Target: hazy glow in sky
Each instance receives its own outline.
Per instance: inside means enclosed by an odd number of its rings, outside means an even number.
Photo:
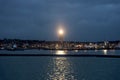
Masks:
[[[60,36],[61,35],[65,34],[64,33],[64,32],[61,28],[59,31]]]
[[[120,0],[0,0],[0,38],[10,38],[29,39],[49,40],[58,40],[57,37],[56,31],[57,25],[62,23],[64,26],[66,34],[65,36],[65,40],[85,41],[91,41],[110,40],[119,40],[120,38],[119,33],[120,35]]]

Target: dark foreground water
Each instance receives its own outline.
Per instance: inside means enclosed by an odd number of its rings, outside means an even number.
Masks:
[[[0,80],[120,80],[120,58],[106,58],[100,57],[102,58],[90,57],[61,57],[43,56],[30,57],[21,56],[23,57],[17,56],[18,57],[12,56],[0,56]],[[22,54],[34,54],[32,53],[39,54],[45,54],[49,53],[61,55],[64,54],[98,54],[109,55],[107,54],[116,55],[120,55],[120,51],[118,49],[117,51],[113,50],[109,51],[105,50],[95,51],[50,51],[29,50],[25,51],[0,51],[0,54]]]

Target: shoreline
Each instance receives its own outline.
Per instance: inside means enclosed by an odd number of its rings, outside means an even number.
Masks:
[[[45,56],[54,57],[97,57],[110,58],[120,58],[120,55],[108,55],[94,54],[70,54],[64,55],[50,54],[0,54],[1,58],[3,56],[13,56],[18,57],[22,56],[27,57],[32,57],[30,56],[35,57]]]
[[[112,48],[106,48],[94,49],[51,49],[46,48],[42,49],[0,49],[0,51],[4,51],[2,50],[9,51],[19,51],[32,50],[64,50],[71,51],[78,50],[79,51],[86,50],[90,51],[88,50],[120,50],[120,48],[110,49]]]

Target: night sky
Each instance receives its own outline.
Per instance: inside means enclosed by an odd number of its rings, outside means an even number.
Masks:
[[[65,40],[82,41],[91,41],[116,40],[120,40],[120,0],[0,0],[0,39],[8,38],[15,39],[13,38],[24,39],[44,40],[58,40],[57,33],[57,29],[58,25],[60,25],[64,26],[65,32]]]

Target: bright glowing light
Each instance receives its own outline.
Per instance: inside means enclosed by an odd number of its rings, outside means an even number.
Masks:
[[[64,32],[61,28],[59,31],[60,36],[61,35],[65,34],[64,33]]]
[[[65,55],[67,53],[65,51],[59,50],[58,51],[57,50],[55,54],[60,55]]]
[[[106,56],[107,54],[107,50],[103,50],[103,52]]]

